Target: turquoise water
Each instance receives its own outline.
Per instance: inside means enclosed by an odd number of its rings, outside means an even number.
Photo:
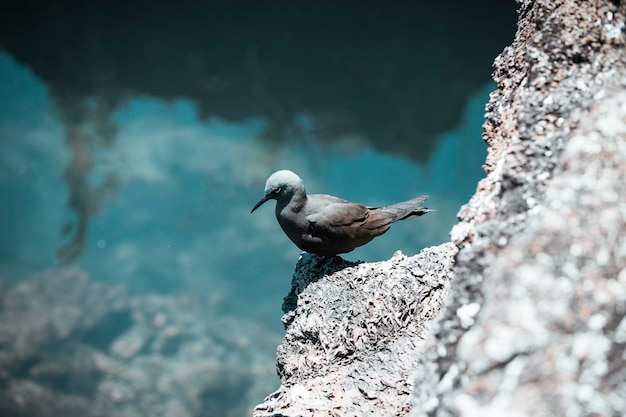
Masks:
[[[148,294],[166,295],[203,294],[216,301],[209,309],[218,321],[221,315],[253,327],[278,344],[283,330],[280,322],[282,298],[289,292],[291,274],[300,252],[283,234],[275,220],[272,204],[268,204],[251,215],[249,210],[263,194],[265,178],[277,169],[292,169],[301,176],[310,192],[329,193],[370,205],[391,204],[423,193],[431,195],[427,206],[438,210],[426,216],[394,225],[386,235],[344,257],[348,259],[372,261],[388,259],[397,249],[412,255],[424,247],[445,242],[459,206],[468,200],[481,173],[486,150],[480,139],[483,107],[491,88],[489,84],[468,101],[461,126],[441,135],[434,151],[421,165],[404,157],[379,153],[364,141],[348,141],[322,145],[312,133],[307,140],[275,147],[260,139],[267,122],[259,118],[236,123],[215,119],[202,120],[193,101],[182,99],[166,102],[152,97],[134,97],[115,110],[116,140],[111,146],[95,146],[90,154],[92,166],[86,179],[95,189],[114,176],[116,187],[104,193],[101,203],[88,222],[83,251],[74,262],[96,281],[121,285],[137,296]],[[63,174],[73,159],[57,109],[43,82],[4,52],[0,56],[0,89],[7,92],[0,115],[0,198],[3,203],[0,208],[0,271],[10,282],[64,265],[57,256],[76,231],[67,225],[76,224],[76,214],[68,206],[69,190]],[[265,343],[265,372],[273,374],[274,343]],[[298,121],[305,132],[311,116],[302,113]]]
[[[62,75],[51,76],[39,60],[32,66],[0,48],[0,295],[0,336],[15,331],[38,336],[38,322],[29,328],[33,316],[71,329],[13,367],[0,364],[0,415],[10,409],[2,390],[32,380],[54,393],[53,397],[73,396],[132,415],[246,416],[250,408],[279,385],[274,368],[275,348],[282,338],[281,305],[290,288],[291,275],[300,253],[277,226],[272,201],[250,215],[250,209],[262,196],[266,178],[279,168],[298,172],[310,193],[328,193],[368,205],[387,205],[428,193],[427,206],[437,212],[395,224],[387,234],[343,257],[350,260],[380,261],[390,258],[397,249],[409,255],[446,241],[459,209],[474,192],[487,151],[481,137],[484,108],[493,85],[488,81],[489,61],[484,64],[484,82],[447,77],[447,66],[405,65],[401,71],[389,63],[374,68],[362,67],[365,83],[351,75],[342,91],[314,67],[310,74],[320,76],[317,86],[338,106],[302,105],[268,81],[278,70],[261,44],[248,49],[247,70],[255,83],[252,93],[235,84],[222,113],[207,111],[222,105],[198,94],[172,93],[197,88],[218,89],[227,84],[225,79],[168,79],[171,61],[165,69],[150,61],[146,66],[155,72],[133,71],[147,77],[145,90],[130,88],[114,99],[91,86],[92,78],[82,79],[75,66],[60,66]],[[339,54],[356,50],[361,57],[394,48],[400,57],[411,39],[407,28],[399,28],[396,38],[366,45],[356,33],[353,44],[335,44],[331,35],[311,53],[327,47]],[[92,304],[113,285],[121,289],[120,307],[106,307],[93,327],[85,328],[64,317],[91,316]],[[439,116],[429,109],[431,100],[439,95],[438,86],[421,78],[433,72],[447,81],[441,97],[456,97],[449,114]],[[99,372],[81,374],[76,349],[99,363]],[[43,297],[75,284],[90,297]],[[445,63],[465,60],[463,56],[448,57],[449,50],[424,45]],[[112,76],[95,64],[90,73],[105,86]],[[256,95],[271,111],[258,113],[246,100]],[[283,90],[296,89],[302,73],[284,80]],[[405,89],[398,88],[413,66],[418,72]],[[388,101],[377,102],[365,87],[376,87]],[[278,44],[292,53],[300,44],[281,40]],[[31,291],[39,291],[31,306],[20,298]],[[193,44],[181,59],[195,62]],[[460,25],[446,35],[458,40]],[[338,104],[353,103],[353,115]],[[162,56],[182,52],[164,47]],[[310,100],[314,86],[300,92]],[[0,339],[0,353],[12,349]],[[445,120],[457,120],[432,133]],[[9,321],[23,319],[25,324],[16,327]],[[75,89],[76,97],[58,88]],[[132,375],[112,370],[118,365]],[[145,38],[147,49],[156,40]],[[101,44],[104,58],[109,46]],[[402,106],[415,101],[415,109]]]
[[[267,124],[260,118],[238,123],[201,119],[193,102],[183,99],[167,102],[148,97],[132,99],[115,111],[116,139],[114,145],[94,149],[88,180],[95,188],[114,175],[118,188],[107,194],[101,206],[89,221],[84,250],[77,263],[101,281],[122,284],[137,292],[219,291],[229,300],[227,308],[243,316],[263,319],[266,326],[278,328],[281,299],[289,289],[290,275],[300,251],[281,233],[270,203],[251,215],[250,208],[263,194],[264,180],[276,169],[290,169],[301,175],[310,193],[329,193],[369,205],[389,204],[429,193],[428,206],[438,211],[427,216],[396,224],[386,235],[343,257],[352,260],[376,261],[389,258],[396,249],[412,255],[423,247],[446,242],[458,208],[469,198],[483,173],[480,167],[485,157],[485,147],[480,140],[483,107],[492,86],[488,85],[469,100],[461,126],[440,136],[433,154],[422,165],[397,155],[381,154],[362,141],[321,145],[314,135],[304,143],[289,143],[275,149],[259,139]],[[4,53],[0,56],[3,90],[9,92],[2,104],[2,208],[2,270],[11,277],[58,265],[57,252],[69,238],[60,234],[75,215],[68,207],[68,190],[62,174],[72,158],[61,122],[54,117],[57,111],[42,82]],[[301,115],[300,123],[306,126],[308,115]]]

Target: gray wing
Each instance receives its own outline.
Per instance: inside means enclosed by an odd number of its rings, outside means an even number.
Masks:
[[[370,239],[374,236],[381,234],[389,228],[392,221],[379,210],[371,210],[364,205],[352,203],[343,200],[333,202],[317,209],[315,212],[306,217],[312,235],[316,235],[323,239]]]

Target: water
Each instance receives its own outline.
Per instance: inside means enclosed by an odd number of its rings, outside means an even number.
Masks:
[[[424,247],[445,242],[459,207],[469,199],[481,177],[486,148],[480,139],[484,105],[493,86],[486,77],[453,105],[462,110],[454,123],[430,136],[419,124],[419,114],[400,106],[393,110],[395,134],[384,121],[358,124],[359,118],[340,109],[290,105],[275,87],[258,92],[273,110],[234,118],[209,113],[206,100],[192,95],[157,94],[154,90],[128,91],[114,100],[95,91],[79,99],[59,93],[56,83],[42,78],[8,52],[0,50],[0,258],[1,290],[11,299],[17,296],[10,286],[35,276],[39,287],[55,280],[64,285],[85,286],[84,293],[93,294],[92,283],[120,286],[126,293],[111,314],[119,323],[96,325],[88,333],[77,324],[57,345],[62,352],[70,339],[96,348],[99,361],[115,360],[135,370],[138,376],[134,385],[117,373],[100,370],[90,381],[95,388],[87,392],[65,383],[76,375],[66,369],[55,377],[37,370],[47,361],[34,352],[19,374],[9,370],[13,382],[29,378],[53,391],[82,396],[130,414],[166,409],[181,415],[234,415],[243,415],[279,382],[274,375],[274,349],[282,337],[281,304],[290,287],[290,277],[300,252],[280,231],[270,203],[250,215],[250,208],[262,197],[265,180],[276,169],[292,169],[302,177],[310,193],[327,193],[370,205],[390,204],[422,194],[430,194],[427,206],[437,211],[423,217],[396,224],[387,234],[343,257],[350,260],[386,260],[398,249],[410,255]],[[44,316],[56,308],[54,296],[30,306]],[[151,391],[165,389],[161,409],[148,399]],[[195,406],[179,399],[188,398],[194,387],[201,387]],[[390,66],[389,94],[400,94]],[[92,343],[93,334],[106,330],[108,336]],[[77,309],[89,309],[76,297],[62,303],[78,303]],[[357,103],[370,99],[356,94],[347,99]],[[147,384],[162,375],[159,387]],[[122,397],[123,391],[136,393],[132,399]],[[408,93],[406,102],[421,100]],[[386,116],[371,113],[372,120]],[[53,271],[65,271],[65,279]],[[215,85],[226,80],[212,79]]]
[[[431,195],[427,205],[438,210],[433,215],[395,225],[387,235],[343,257],[373,261],[389,258],[398,249],[410,255],[423,247],[444,242],[460,205],[468,199],[482,173],[480,166],[485,156],[485,146],[480,141],[480,124],[490,84],[469,101],[461,127],[441,135],[431,159],[421,165],[400,156],[381,154],[366,144],[339,143],[322,146],[314,136],[302,143],[290,143],[275,149],[258,139],[266,126],[262,118],[238,123],[200,119],[197,108],[191,101],[182,99],[167,103],[157,99],[139,98],[130,100],[115,112],[116,138],[114,146],[98,148],[92,154],[88,183],[97,188],[110,176],[115,177],[115,191],[110,191],[89,221],[84,250],[77,263],[103,281],[124,284],[136,292],[218,291],[231,294],[230,309],[251,317],[263,316],[270,325],[277,325],[281,297],[288,291],[289,277],[300,251],[285,237],[277,225],[271,204],[250,215],[250,208],[262,196],[265,179],[277,168],[294,169],[304,180],[310,192],[329,193],[370,205],[392,204],[424,193]],[[66,144],[63,126],[54,118],[55,108],[42,83],[4,53],[0,58],[7,90],[19,85],[20,91],[9,95],[20,99],[4,102],[2,148],[4,185],[2,215],[4,233],[1,238],[4,273],[15,276],[60,264],[56,253],[70,239],[60,233],[75,216],[67,206],[69,191],[62,174],[73,157]],[[306,125],[307,115],[301,116],[301,124]]]

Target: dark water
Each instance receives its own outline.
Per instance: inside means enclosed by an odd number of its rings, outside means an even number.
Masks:
[[[489,79],[491,62],[513,35],[513,6],[495,2],[441,7],[429,5],[387,7],[374,2],[321,7],[314,4],[268,6],[192,3],[182,6],[134,1],[91,3],[60,2],[29,8],[17,5],[2,17],[0,64],[0,269],[6,288],[34,274],[74,265],[97,282],[121,285],[135,297],[202,295],[213,301],[202,320],[238,322],[236,340],[229,360],[249,369],[249,346],[262,333],[268,340],[255,363],[271,375],[274,346],[281,338],[280,309],[299,252],[280,231],[269,203],[250,216],[250,208],[262,196],[265,179],[276,169],[290,169],[302,176],[309,192],[329,193],[370,205],[389,204],[424,193],[437,213],[394,225],[388,234],[344,257],[372,261],[387,259],[397,250],[413,255],[423,247],[444,242],[458,210],[475,190],[486,148],[480,138],[484,105],[492,88]],[[204,404],[217,415],[239,415],[241,408],[228,405],[238,401],[259,402],[270,387],[255,391],[250,375],[229,372],[232,383],[226,391],[246,390],[253,393],[244,398],[215,389]],[[99,346],[106,355],[116,352]]]

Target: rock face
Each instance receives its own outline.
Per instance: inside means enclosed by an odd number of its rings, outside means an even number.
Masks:
[[[452,244],[426,249],[414,257],[408,258],[398,253],[388,262],[354,264],[346,262],[337,257],[328,259],[306,254],[299,261],[294,275],[292,293],[287,297],[284,307],[285,315],[283,319],[287,332],[283,342],[278,349],[278,370],[283,386],[254,411],[256,416],[340,415],[377,414],[377,410],[389,410],[398,414],[405,413],[410,409],[413,386],[412,372],[418,360],[417,350],[426,333],[426,325],[438,312],[450,285],[452,258],[457,249]],[[298,293],[297,305],[292,302]]]
[[[461,221],[451,234],[460,249],[455,270],[461,285],[454,286],[439,330],[432,336],[441,340],[442,357],[430,359],[439,364],[435,380],[446,381],[446,388],[430,394],[438,406],[432,410],[415,411],[418,416],[434,410],[439,415],[466,415],[516,412],[526,415],[625,415],[626,378],[624,350],[626,323],[626,163],[626,43],[624,29],[625,3],[606,1],[538,1],[520,3],[520,23],[515,42],[496,59],[495,82],[499,85],[488,105],[483,137],[490,145],[487,172],[474,197],[460,212]],[[458,312],[470,304],[480,307],[473,325],[461,322]]]
[[[515,41],[496,59],[494,77],[498,87],[488,103],[483,139],[488,143],[487,177],[480,182],[475,195],[459,212],[460,223],[451,231],[453,245],[424,249],[419,255],[371,265],[322,265],[311,258],[300,261],[294,279],[294,289],[286,301],[287,335],[279,349],[278,364],[282,387],[255,410],[255,416],[407,415],[472,416],[477,415],[626,416],[626,128],[626,2],[602,0],[519,0],[520,17]],[[454,277],[444,307],[440,306],[454,267]]]

